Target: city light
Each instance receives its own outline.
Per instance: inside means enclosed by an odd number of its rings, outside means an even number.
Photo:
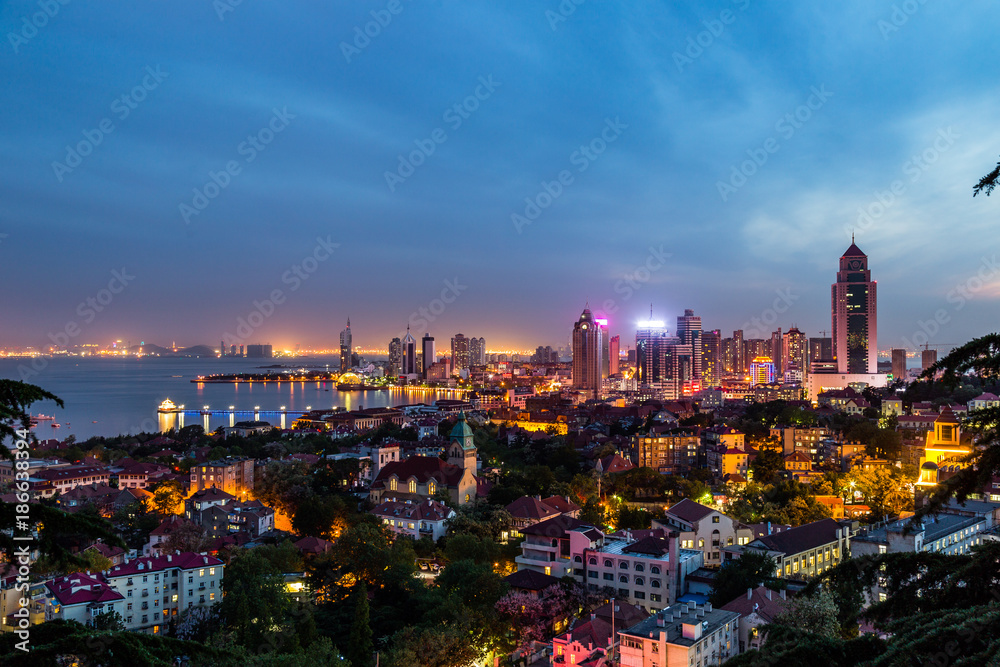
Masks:
[[[657,320],[649,320],[647,321],[639,321],[637,324],[637,328],[642,329],[660,329],[665,328],[665,322]]]

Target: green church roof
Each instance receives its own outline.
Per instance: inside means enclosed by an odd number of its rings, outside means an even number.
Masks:
[[[466,420],[465,414],[463,411],[459,416],[458,420],[450,435],[451,441],[458,441],[462,444],[464,448],[474,448],[473,442],[473,433]]]

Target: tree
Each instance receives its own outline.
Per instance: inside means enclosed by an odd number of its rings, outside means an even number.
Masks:
[[[352,595],[355,610],[354,619],[351,627],[350,640],[347,646],[346,657],[350,660],[352,667],[371,667],[373,663],[372,656],[373,652],[372,631],[369,624],[369,605],[367,589],[362,581],[354,586]]]
[[[168,480],[158,485],[153,492],[153,496],[150,500],[153,509],[159,514],[164,516],[177,513],[177,511],[182,505],[184,498],[180,483],[175,480]]]
[[[238,642],[244,646],[257,647],[263,643],[266,635],[280,629],[291,603],[285,591],[284,579],[274,566],[253,549],[242,551],[235,555],[226,570],[225,593],[220,609],[221,617],[233,631]]]
[[[897,468],[890,466],[878,466],[867,470],[856,468],[849,473],[848,478],[849,482],[853,482],[856,489],[861,492],[866,504],[871,508],[872,514],[876,517],[895,515],[907,508],[912,503],[907,480],[903,479],[902,472]]]
[[[497,560],[499,553],[498,544],[488,536],[478,536],[471,534],[459,534],[447,538],[445,542],[445,554],[450,561],[454,562],[464,560],[470,560],[478,564],[486,563],[491,564]]]
[[[300,461],[272,461],[266,465],[259,478],[255,479],[254,492],[255,498],[267,506],[279,510],[285,514],[294,517],[300,507],[312,499],[314,495],[311,485],[312,479],[308,464]]]
[[[114,611],[101,613],[93,618],[93,626],[95,630],[104,631],[125,631],[125,625],[124,620],[120,613]]]
[[[337,541],[329,552],[315,559],[310,577],[314,589],[326,600],[344,600],[357,582],[361,581],[377,593],[386,588],[394,595],[402,595],[409,589],[413,581],[415,555],[411,540],[393,539],[384,526],[380,523],[363,522],[347,530]]]
[[[998,179],[1000,179],[1000,162],[998,162],[994,169],[984,176],[980,180],[974,187],[973,196],[977,196],[979,193],[983,193],[988,197],[992,192],[997,184]]]
[[[199,552],[204,550],[208,543],[207,535],[203,528],[193,523],[185,522],[177,526],[168,536],[164,543],[163,550],[168,553],[173,551],[188,552]]]
[[[926,504],[917,511],[915,520],[938,511],[952,496],[962,501],[992,483],[992,478],[1000,473],[1000,431],[997,426],[1000,422],[1000,408],[990,408],[972,412],[963,425],[965,431],[976,439],[976,447],[965,462],[966,466],[943,483],[938,485]],[[981,382],[996,383],[1000,375],[1000,334],[994,333],[974,340],[956,349],[927,369],[921,376],[929,385],[939,384],[933,379],[937,373],[941,373],[940,384],[951,389],[961,384],[966,373],[974,374]]]
[[[29,432],[30,420],[30,406],[37,401],[46,400],[53,400],[60,408],[64,407],[63,401],[56,396],[36,386],[20,381],[5,379],[0,379],[0,444],[9,436],[15,442],[19,440],[18,433],[19,427],[22,433]],[[0,447],[0,455],[13,459],[12,450],[6,447]]]
[[[333,541],[347,528],[347,506],[339,496],[328,496],[326,497],[313,497],[309,502],[305,502],[299,505],[292,518],[292,527],[298,534],[321,537]]]
[[[751,466],[752,478],[756,483],[764,484],[773,481],[778,472],[785,469],[783,456],[779,450],[770,448],[761,448]]]
[[[801,595],[793,598],[787,602],[784,608],[773,619],[774,623],[788,626],[809,632],[819,636],[834,639],[840,636],[840,625],[838,621],[838,608],[832,595],[827,590],[819,589],[809,596]]]
[[[715,606],[721,606],[745,594],[748,589],[754,589],[761,585],[775,581],[776,561],[766,554],[752,550],[745,550],[740,558],[726,561],[718,571],[714,580],[710,601]]]

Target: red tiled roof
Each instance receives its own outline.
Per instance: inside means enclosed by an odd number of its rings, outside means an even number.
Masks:
[[[114,567],[107,571],[107,577],[117,577],[158,571],[175,568],[188,569],[223,565],[223,561],[215,557],[192,552],[184,552],[179,554],[168,554],[160,556],[139,558]]]
[[[695,523],[715,511],[711,508],[700,504],[689,499],[683,499],[668,509],[666,513],[682,520],[688,523]]]
[[[581,508],[567,498],[562,496],[551,496],[542,500],[542,503],[562,513],[569,513],[575,511],[579,511]]]
[[[94,550],[96,551],[106,558],[112,559],[125,553],[125,550],[120,547],[114,546],[110,546],[101,542],[98,542],[88,547],[83,551],[90,550]]]
[[[541,591],[551,586],[559,583],[561,579],[533,570],[526,569],[520,570],[503,578],[511,588],[534,591]]]
[[[743,619],[753,613],[757,613],[765,622],[771,622],[775,616],[783,609],[787,602],[777,591],[772,591],[763,586],[759,586],[749,595],[743,594],[719,608],[726,611],[738,612]]]
[[[125,599],[124,597],[108,584],[102,575],[89,575],[82,572],[54,579],[45,585],[62,605],[72,605],[86,603],[106,602]]]
[[[413,478],[419,483],[423,484],[432,479],[440,484],[453,487],[457,486],[464,473],[464,469],[444,461],[437,457],[415,456],[402,461],[395,461],[389,463],[381,469],[373,484],[384,485],[384,481],[393,476],[403,481]]]
[[[419,521],[443,521],[454,515],[454,511],[442,503],[434,500],[428,500],[418,503],[405,503],[389,501],[381,503],[370,512],[381,517],[404,518]]]
[[[167,536],[179,528],[186,525],[194,525],[192,521],[178,515],[172,515],[160,523],[158,527],[151,531],[150,536]]]
[[[316,554],[324,553],[333,547],[332,543],[321,538],[311,536],[307,536],[293,543],[293,544],[300,552]]]
[[[522,496],[506,506],[506,510],[512,517],[524,519],[541,521],[557,515],[562,512],[554,508],[532,496]]]

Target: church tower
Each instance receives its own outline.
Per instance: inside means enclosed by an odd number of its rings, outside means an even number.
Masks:
[[[473,433],[466,420],[465,412],[459,414],[458,420],[450,435],[450,443],[448,451],[448,463],[470,471],[475,474],[477,467],[476,455],[477,450],[474,444]]]

